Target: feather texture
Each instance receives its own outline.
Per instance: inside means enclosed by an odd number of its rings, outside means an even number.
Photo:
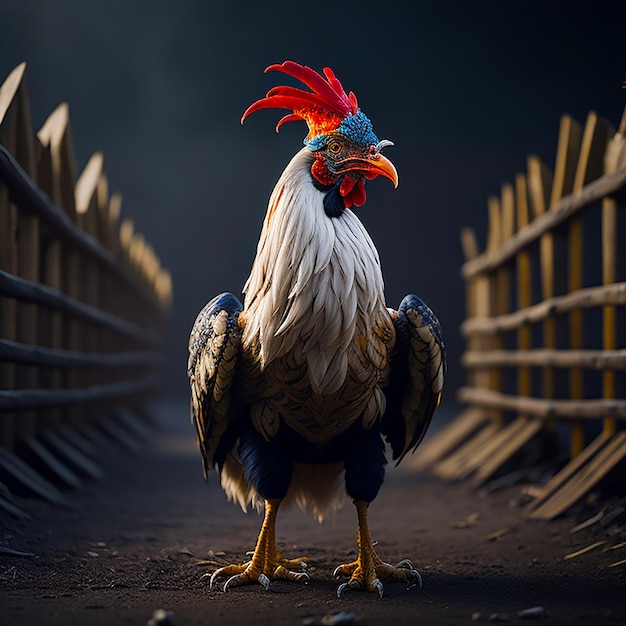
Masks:
[[[392,359],[389,386],[386,390],[387,408],[382,420],[382,430],[392,447],[393,457],[399,463],[409,451],[415,450],[424,437],[435,410],[439,404],[443,388],[446,366],[445,348],[440,323],[430,308],[416,295],[408,295],[403,300],[397,312],[392,312],[397,335],[396,351]]]
[[[188,374],[191,388],[191,418],[196,427],[199,446],[201,451],[205,476],[216,463],[221,463],[222,459],[216,457],[216,453],[235,411],[231,406],[231,398],[232,384],[241,347],[241,331],[238,325],[238,316],[242,308],[240,302],[230,294],[222,294],[209,302],[197,316],[189,340]]]
[[[241,120],[242,124],[247,116],[256,111],[269,108],[280,108],[292,110],[294,112],[283,117],[276,126],[277,132],[283,123],[302,119],[306,121],[310,130],[309,139],[323,132],[328,132],[337,128],[345,117],[359,113],[357,98],[353,92],[346,94],[342,85],[330,68],[324,68],[322,76],[312,69],[291,61],[286,61],[281,64],[270,65],[265,71],[279,71],[295,78],[311,89],[310,91],[288,86],[278,86],[270,89],[264,98],[253,103],[244,113]]]
[[[229,293],[212,300],[198,316],[190,337],[188,370],[192,394],[191,409],[206,472],[218,465],[224,492],[245,509],[248,503],[260,508],[267,493],[286,490],[285,502],[294,501],[321,519],[327,509],[338,506],[349,492],[365,498],[374,498],[383,479],[385,462],[381,434],[386,437],[397,460],[420,443],[439,401],[446,363],[440,325],[431,310],[416,296],[405,297],[397,313],[385,308],[382,272],[376,247],[355,214],[348,209],[332,219],[324,210],[324,192],[315,187],[310,174],[314,155],[305,147],[289,163],[272,193],[251,273],[244,287],[244,307]]]
[[[347,209],[339,218],[329,219],[322,209],[323,195],[311,182],[310,173],[313,157],[309,149],[303,148],[289,164],[272,194],[251,274],[245,286],[246,325],[243,337],[244,348],[249,352],[258,353],[261,367],[265,369],[274,361],[285,356],[298,345],[306,361],[310,383],[314,393],[328,396],[337,392],[346,380],[348,369],[348,348],[359,334],[364,338],[366,347],[382,343],[374,335],[371,321],[380,317],[379,324],[391,330],[391,323],[384,304],[383,281],[378,254],[371,239],[354,213]],[[376,367],[383,368],[385,359],[376,358]],[[377,351],[386,352],[383,345]]]

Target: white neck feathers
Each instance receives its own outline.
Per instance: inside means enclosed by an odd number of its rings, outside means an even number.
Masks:
[[[378,254],[370,237],[354,213],[347,208],[339,218],[328,218],[323,209],[324,193],[314,187],[310,172],[313,156],[308,148],[304,148],[293,157],[272,193],[251,273],[245,285],[245,314],[244,347],[257,353],[263,367],[294,350],[299,350],[306,361],[313,392],[331,394],[338,390],[345,380],[348,366],[348,351],[358,328],[369,327],[384,304],[383,281]]]

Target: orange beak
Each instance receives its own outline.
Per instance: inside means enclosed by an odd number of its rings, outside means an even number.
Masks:
[[[398,185],[398,175],[394,164],[377,150],[366,157],[351,157],[337,163],[338,169],[337,173],[342,174],[349,171],[359,171],[369,180],[381,175],[389,179],[394,185],[396,189]]]

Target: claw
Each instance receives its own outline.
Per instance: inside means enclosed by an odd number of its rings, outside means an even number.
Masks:
[[[350,581],[341,584],[337,589],[337,597],[340,598],[342,597],[343,593],[346,589],[350,590],[351,589],[358,589],[361,587],[361,583],[355,579],[351,579]]]
[[[412,562],[408,559],[403,559],[394,566],[397,568],[399,568],[412,570],[413,568]]]
[[[210,589],[212,589],[214,585],[216,579],[218,575],[219,570],[217,570],[211,575],[210,576]],[[202,575],[202,578],[209,576],[208,572],[207,574]]]
[[[415,577],[415,582],[411,583],[407,586],[407,590],[412,588],[416,586],[418,586],[420,590],[422,589],[423,585],[423,583],[421,575],[418,571],[414,569],[410,569],[410,574]]]
[[[210,578],[210,588],[212,589],[216,581],[219,577],[226,576],[240,575],[246,568],[247,564],[241,565],[235,565],[231,564],[220,568],[214,571]],[[208,573],[204,575],[201,577],[203,578],[209,575]]]
[[[336,578],[343,574],[341,565],[338,565],[333,571],[332,576]]]
[[[308,565],[305,561],[301,561],[300,564],[300,568],[302,572],[306,572],[307,568],[308,570]]]
[[[234,574],[236,575],[231,576],[225,583],[223,587],[223,592],[226,593],[230,587],[234,587],[239,586],[242,584],[240,579],[240,575],[238,574]]]
[[[342,595],[345,590],[345,589],[349,587],[348,583],[343,583],[338,586],[336,593],[338,598],[341,599]]]
[[[372,582],[372,586],[378,593],[379,599],[382,599],[384,590],[383,585],[380,580],[377,578]]]
[[[262,572],[258,578],[258,582],[263,586],[266,591],[269,590],[270,584],[270,579],[263,573]]]

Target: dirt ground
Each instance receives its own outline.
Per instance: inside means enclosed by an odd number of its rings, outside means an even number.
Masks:
[[[525,522],[520,505],[520,487],[510,487],[481,498],[469,484],[446,484],[430,475],[391,469],[381,494],[371,508],[371,526],[381,557],[392,562],[408,557],[423,574],[423,591],[387,584],[382,601],[374,594],[355,592],[336,598],[337,582],[330,575],[336,565],[354,558],[356,545],[356,515],[350,503],[320,525],[297,509],[280,512],[276,534],[286,556],[306,555],[314,559],[309,585],[275,582],[267,592],[259,586],[234,589],[224,594],[219,587],[212,590],[203,574],[214,569],[208,562],[241,562],[254,543],[261,519],[228,503],[215,478],[205,485],[186,406],[163,408],[164,426],[155,432],[153,442],[134,454],[109,450],[101,460],[106,478],[69,494],[70,507],[54,507],[35,500],[17,499],[17,504],[32,515],[30,521],[18,522],[0,517],[1,544],[34,555],[17,557],[0,555],[0,625],[145,625],[156,609],[163,608],[175,613],[169,623],[177,626],[234,624],[305,625],[333,623],[329,616],[343,611],[345,622],[363,626],[416,624],[437,625],[527,621],[517,611],[542,606],[540,620],[550,624],[626,624],[626,565],[609,566],[626,558],[626,546],[616,548],[610,527],[595,524],[577,533],[570,532],[579,522],[593,514],[593,507],[556,522]],[[564,556],[601,540],[606,543],[580,556],[565,560]]]

